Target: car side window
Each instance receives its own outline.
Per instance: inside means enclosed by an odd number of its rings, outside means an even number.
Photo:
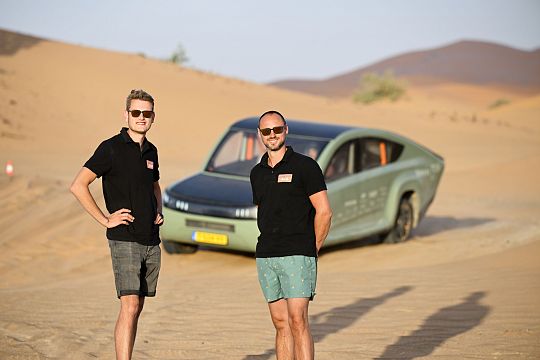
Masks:
[[[391,163],[396,161],[400,156],[402,153],[404,147],[401,144],[386,140],[385,143],[386,143],[386,147],[387,163]]]
[[[401,154],[403,147],[402,145],[385,139],[377,138],[364,138],[359,140],[357,167],[362,171],[368,170],[377,167],[384,166],[397,160]]]
[[[356,145],[355,141],[350,141],[340,146],[331,159],[325,171],[325,181],[331,181],[339,179],[351,174],[354,173],[354,156]]]

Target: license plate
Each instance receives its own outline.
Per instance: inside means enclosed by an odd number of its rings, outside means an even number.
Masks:
[[[204,243],[216,245],[227,245],[228,243],[228,236],[223,234],[211,233],[198,231],[194,231],[192,234],[192,240],[193,240],[200,243]]]

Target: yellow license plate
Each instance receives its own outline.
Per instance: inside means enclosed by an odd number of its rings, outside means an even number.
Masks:
[[[194,231],[192,234],[192,240],[193,240],[200,243],[204,243],[216,245],[227,245],[228,243],[228,236],[223,234],[210,233],[206,232]]]

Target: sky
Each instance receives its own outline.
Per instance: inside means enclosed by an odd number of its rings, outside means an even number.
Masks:
[[[405,52],[435,48],[465,39],[494,42],[523,50],[540,49],[540,0],[331,0],[231,0],[153,1],[131,0],[78,0],[0,0],[0,28],[64,42],[103,49],[132,53],[144,53],[147,57],[169,59],[180,43],[189,58],[186,66],[230,77],[261,83],[290,78],[322,79],[348,72]]]

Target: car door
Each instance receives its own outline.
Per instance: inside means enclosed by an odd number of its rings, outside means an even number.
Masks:
[[[329,188],[328,195],[333,214],[331,231],[326,241],[328,244],[342,242],[355,236],[355,224],[357,220],[358,206],[358,184],[355,178],[355,154],[357,151],[357,141],[354,139],[346,142],[339,147],[330,158],[328,164],[324,170],[325,180]]]
[[[403,146],[394,142],[382,138],[374,137],[366,137],[357,140],[355,159],[355,171],[358,175],[354,177],[358,184],[358,202],[357,227],[362,236],[370,235],[379,231],[384,225],[384,212],[391,186],[395,178],[399,173],[399,169],[393,164],[397,159],[401,153]]]

